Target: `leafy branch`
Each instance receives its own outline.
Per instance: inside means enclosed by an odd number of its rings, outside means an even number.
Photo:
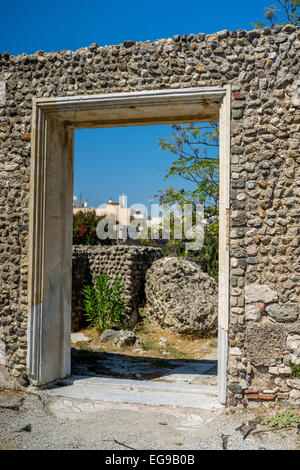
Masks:
[[[249,25],[259,29],[266,26],[266,20],[272,29],[276,24],[281,25],[292,24],[296,26],[300,26],[300,0],[276,0],[277,4],[273,4],[265,8],[264,16],[265,20],[258,23],[251,23]]]

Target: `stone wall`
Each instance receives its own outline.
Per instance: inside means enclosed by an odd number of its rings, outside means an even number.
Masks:
[[[96,277],[102,274],[107,274],[112,281],[119,277],[122,281],[122,287],[123,297],[125,301],[125,326],[130,327],[136,323],[138,315],[138,309],[145,299],[145,294],[144,289],[146,272],[153,262],[162,256],[160,248],[125,246],[73,246],[72,263],[72,331],[77,331],[80,327],[84,325],[82,290],[84,286],[93,284]]]
[[[26,381],[27,321],[28,316],[27,295],[28,237],[31,112],[33,98],[177,88],[232,85],[230,246],[231,270],[228,382],[228,404],[234,404],[252,394],[247,393],[250,387],[262,398],[278,396],[299,401],[299,378],[290,378],[290,361],[299,362],[299,295],[300,291],[299,240],[299,191],[300,185],[299,162],[299,66],[300,37],[299,28],[288,26],[249,31],[221,31],[215,34],[190,34],[152,42],[136,43],[127,40],[122,45],[99,47],[95,44],[77,51],[42,52],[14,57],[2,52],[0,59],[0,270],[1,289],[0,298],[1,322],[0,340],[6,357],[0,366],[21,383]],[[264,344],[269,353],[259,359],[256,344]]]

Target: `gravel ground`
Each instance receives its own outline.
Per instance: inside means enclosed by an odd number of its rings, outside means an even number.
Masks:
[[[300,436],[295,428],[275,431],[270,431],[258,424],[245,439],[242,434],[250,430],[247,424],[260,415],[267,415],[274,411],[262,406],[258,409],[243,409],[232,413],[231,409],[212,411],[165,407],[152,407],[104,402],[94,402],[75,400],[68,400],[57,397],[51,397],[42,392],[36,393],[8,391],[0,391],[0,449],[37,449],[41,450],[52,449],[60,450],[67,449],[124,450],[128,449],[143,450],[172,450],[221,449],[258,450],[262,449],[300,450]],[[236,428],[243,424],[242,430]]]

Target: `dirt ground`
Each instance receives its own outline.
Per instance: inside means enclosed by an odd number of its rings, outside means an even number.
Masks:
[[[89,327],[78,332],[80,336],[84,335],[89,341],[72,341],[77,334],[71,336],[72,354],[72,375],[88,375],[95,374],[103,376],[112,376],[122,378],[144,380],[166,380],[162,378],[167,374],[171,374],[173,368],[175,374],[179,366],[186,367],[185,374],[193,374],[193,383],[217,385],[217,338],[200,339],[196,337],[182,335],[170,332],[150,323],[146,318],[135,327],[134,332],[140,339],[140,343],[131,346],[117,347],[113,341],[100,342],[101,333],[93,327]],[[209,377],[206,370],[211,369]]]
[[[119,349],[113,342],[101,343],[100,338],[101,334],[94,327],[89,327],[79,331],[91,339],[93,344],[99,346],[99,351],[120,353],[120,351],[132,356],[139,356],[157,358],[180,359],[217,359],[217,337],[199,339],[195,336],[189,336],[177,334],[166,330],[154,325],[145,318],[142,322],[139,322],[133,330],[135,334],[141,338],[141,344]],[[84,345],[81,349],[85,348]]]
[[[256,422],[260,418],[273,414],[275,410],[262,406],[257,409],[239,409],[234,411],[227,409],[215,411],[187,409],[166,406],[162,407],[141,406],[133,404],[120,404],[107,402],[95,403],[70,400],[47,396],[44,391],[37,394],[25,392],[0,391],[0,450],[26,449],[55,450],[77,449],[126,451],[138,450],[215,450],[300,450],[300,435],[296,428],[272,430]]]
[[[241,405],[233,409],[220,406],[218,409],[185,408],[181,406],[159,405],[155,406],[128,402],[113,402],[111,395],[102,401],[89,398],[78,398],[50,394],[45,391],[30,388],[25,391],[8,391],[0,390],[0,450],[104,450],[108,451],[155,450],[189,450],[300,450],[300,428],[294,427],[279,429],[267,427],[263,422],[266,417],[272,415],[277,409],[275,403],[249,404],[247,409]],[[135,332],[142,340],[141,344],[121,349],[112,343],[100,344],[100,334],[91,328],[81,330],[91,341],[72,348],[73,367],[84,375],[87,371],[91,374],[110,375],[149,381],[168,380],[168,376],[160,377],[166,368],[171,367],[171,374],[176,372],[176,367],[208,367],[208,371],[201,376],[200,384],[215,385],[217,377],[214,367],[217,351],[216,338],[201,339],[176,335],[144,322],[136,328]],[[295,415],[300,416],[300,410],[291,410]],[[116,373],[112,374],[113,367],[117,368]]]

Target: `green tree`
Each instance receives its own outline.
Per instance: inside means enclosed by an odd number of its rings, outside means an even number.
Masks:
[[[300,0],[276,0],[276,2],[265,8],[264,16],[265,20],[257,23],[250,23],[250,25],[257,28],[261,28],[268,25],[272,28],[276,25],[281,25],[292,24],[298,26],[300,25]]]
[[[185,203],[204,204],[204,216],[211,219],[211,223],[206,224],[205,231],[204,245],[200,252],[208,273],[217,279],[218,273],[218,237],[219,225],[218,221],[219,203],[219,158],[218,154],[219,138],[219,126],[215,121],[203,124],[172,125],[173,135],[167,139],[159,139],[160,148],[171,153],[177,157],[167,169],[165,179],[172,177],[177,177],[179,181],[188,183],[190,189],[182,188],[177,189],[173,186],[163,191],[159,191],[156,197],[160,198],[160,203],[168,205],[179,204],[182,208]],[[171,226],[171,239],[167,246],[176,248],[183,253],[180,242],[172,240],[172,223]]]
[[[210,215],[217,214],[219,191],[219,160],[217,151],[219,143],[219,132],[218,123],[211,122],[209,123],[194,125],[196,124],[172,125],[173,133],[172,137],[165,139],[159,139],[159,145],[161,149],[171,153],[177,157],[167,169],[165,180],[174,176],[185,182],[192,183],[192,189],[176,189],[172,186],[164,191],[159,191],[157,195],[160,199],[160,203],[171,204],[177,203],[181,205],[186,202],[192,202],[204,205],[206,209],[210,208]]]

